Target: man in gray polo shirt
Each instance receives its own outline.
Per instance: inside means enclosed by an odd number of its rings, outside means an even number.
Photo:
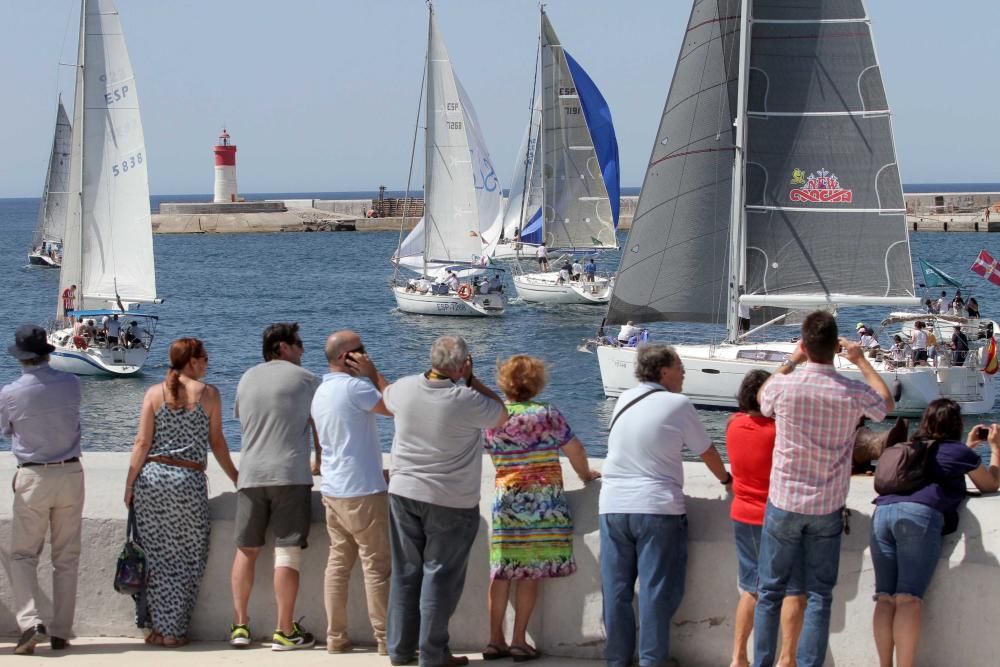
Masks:
[[[393,665],[411,664],[418,650],[420,667],[441,667],[467,664],[468,659],[450,654],[448,624],[463,591],[469,554],[478,529],[482,458],[482,429],[501,426],[507,419],[507,411],[501,399],[473,375],[473,363],[464,339],[456,336],[441,336],[431,348],[431,369],[425,373],[405,377],[386,387],[382,394],[385,406],[394,415],[395,428],[389,486],[392,565],[387,635],[389,657]]]
[[[309,458],[312,445],[311,402],[320,380],[300,366],[303,348],[297,324],[277,323],[269,326],[263,333],[263,362],[245,372],[237,387],[235,413],[241,424],[242,440],[235,523],[237,552],[234,558],[231,580],[236,618],[230,630],[230,644],[238,649],[250,645],[248,606],[254,578],[255,563],[269,526],[275,537],[274,586],[278,618],[272,638],[272,650],[281,651],[308,648],[314,645],[314,638],[293,620],[295,600],[298,592],[301,550],[306,547],[311,519],[311,488],[313,482]]]

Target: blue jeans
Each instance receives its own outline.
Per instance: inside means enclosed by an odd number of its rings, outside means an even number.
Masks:
[[[837,581],[843,525],[841,510],[821,515],[807,515],[778,509],[768,501],[759,556],[759,589],[754,621],[754,667],[770,667],[775,663],[781,607],[790,578],[797,567],[805,566],[805,591],[807,595],[807,606],[797,654],[798,667],[822,667],[827,650],[833,589]]]
[[[626,667],[632,663],[636,648],[636,621],[633,608],[635,581],[639,578],[639,666],[644,667],[660,667],[666,664],[669,657],[671,620],[683,598],[687,558],[687,515],[601,514],[600,519],[600,567],[602,582],[604,623],[606,634],[605,658],[609,667]]]
[[[944,517],[941,512],[926,505],[912,502],[900,502],[878,506],[873,517],[870,544],[875,576],[876,596],[904,594],[922,599],[936,568],[941,551]]]
[[[763,526],[748,524],[733,520],[734,533],[738,566],[738,587],[740,591],[756,595],[759,586],[758,563]],[[799,563],[792,573],[788,581],[786,596],[804,595],[804,570],[803,563]]]
[[[450,658],[448,623],[459,602],[464,586],[470,550],[477,534],[480,515],[478,507],[455,509],[390,494],[390,543],[392,555],[392,567],[387,624],[387,648],[392,661],[402,662],[414,658],[419,647],[419,666],[426,667],[444,665]]]

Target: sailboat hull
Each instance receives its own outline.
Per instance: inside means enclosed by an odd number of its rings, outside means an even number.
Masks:
[[[763,343],[750,345],[679,345],[675,347],[685,367],[684,394],[690,397],[694,404],[703,407],[729,409],[737,409],[736,395],[745,373],[758,368],[774,373],[785,356],[793,351],[794,343]],[[930,401],[943,397],[951,398],[959,403],[964,414],[981,414],[991,411],[997,395],[996,380],[974,367],[953,367],[937,368],[928,366],[877,371],[898,397],[893,415],[919,417]],[[598,346],[597,351],[605,394],[612,398],[638,383],[634,375],[636,348]],[[861,370],[838,356],[836,362],[839,372],[853,379],[862,380]]]
[[[404,287],[393,287],[393,293],[400,311],[408,313],[427,315],[468,317],[494,317],[503,315],[506,305],[506,299],[503,294],[489,294],[485,295],[475,294],[466,300],[454,294],[443,295],[423,294],[415,292],[407,292]]]
[[[149,354],[149,350],[145,347],[128,348],[117,345],[111,348],[100,346],[77,347],[73,342],[73,329],[63,329],[50,334],[48,340],[56,349],[50,354],[50,365],[57,370],[80,375],[112,376],[116,377],[136,375],[140,372]]]
[[[592,304],[599,305],[608,303],[613,285],[613,280],[602,277],[592,282],[586,281],[572,281],[564,283],[558,283],[558,273],[554,272],[530,273],[513,276],[513,281],[519,296],[524,300],[530,302],[550,304]]]
[[[53,268],[60,268],[61,264],[55,259],[45,254],[39,253],[32,253],[28,255],[29,265]]]

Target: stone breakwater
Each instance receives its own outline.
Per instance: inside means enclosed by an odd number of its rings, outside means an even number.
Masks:
[[[300,199],[292,200],[214,204],[206,203],[162,204],[158,213],[152,215],[153,233],[167,234],[184,233],[249,233],[333,231],[399,231],[401,226],[408,232],[417,222],[420,216],[368,218],[367,213],[376,204],[372,199],[340,200]],[[912,232],[935,231],[1000,232],[1000,204],[990,203],[1000,200],[1000,193],[980,193],[973,197],[960,200],[925,194],[906,195],[908,229]],[[623,196],[620,200],[619,230],[630,230],[638,196]],[[987,207],[991,209],[992,215],[986,216]]]
[[[970,499],[962,509],[959,532],[946,537],[935,576],[926,598],[919,654],[922,665],[996,665],[995,647],[991,640],[1000,610],[1000,496]],[[684,600],[671,626],[673,652],[682,665],[728,665],[737,597],[737,567],[727,496],[701,463],[685,463],[689,543],[689,559]],[[126,513],[122,500],[128,453],[88,453],[84,458],[87,497],[84,510],[83,547],[75,631],[80,636],[137,636],[131,599],[114,592],[111,585],[117,556],[124,540]],[[579,571],[569,577],[547,581],[540,588],[538,606],[529,629],[530,636],[547,656],[600,659],[604,641],[601,606],[597,504],[600,481],[583,486],[565,463],[567,494],[574,519],[574,551]],[[872,665],[875,648],[871,633],[874,579],[868,544],[874,494],[871,477],[853,477],[847,505],[852,510],[851,531],[842,542],[839,580],[834,595],[828,664],[843,667]],[[192,640],[223,640],[232,616],[229,576],[233,553],[234,489],[213,461],[208,469],[212,526],[210,557],[192,623]],[[494,479],[492,464],[484,457],[480,529],[471,554],[464,594],[450,627],[453,648],[460,651],[481,651],[488,638],[486,595],[489,581],[488,540]],[[314,488],[312,530],[304,558],[296,615],[305,615],[305,626],[322,636],[325,620],[322,582],[328,544],[318,490]],[[9,481],[15,473],[14,458],[6,453],[0,464],[0,568],[0,635],[14,636],[18,633],[10,584],[9,546],[12,496]],[[250,611],[255,639],[269,637],[275,617],[269,570],[274,566],[270,548],[261,554]],[[372,641],[358,565],[350,583],[349,632],[355,641]],[[50,569],[46,547],[39,572],[47,587]],[[590,463],[599,470],[603,461],[597,458]]]

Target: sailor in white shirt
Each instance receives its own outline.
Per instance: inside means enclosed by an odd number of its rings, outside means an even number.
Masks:
[[[574,260],[572,264],[571,273],[572,279],[577,281],[582,279],[583,271],[583,266],[578,260]]]
[[[548,267],[547,250],[544,244],[541,244],[536,250],[535,255],[538,261],[540,270],[543,271],[548,271]]]
[[[629,320],[626,324],[621,327],[618,336],[618,341],[621,343],[627,343],[632,337],[637,335],[642,330],[634,325],[633,321]]]

